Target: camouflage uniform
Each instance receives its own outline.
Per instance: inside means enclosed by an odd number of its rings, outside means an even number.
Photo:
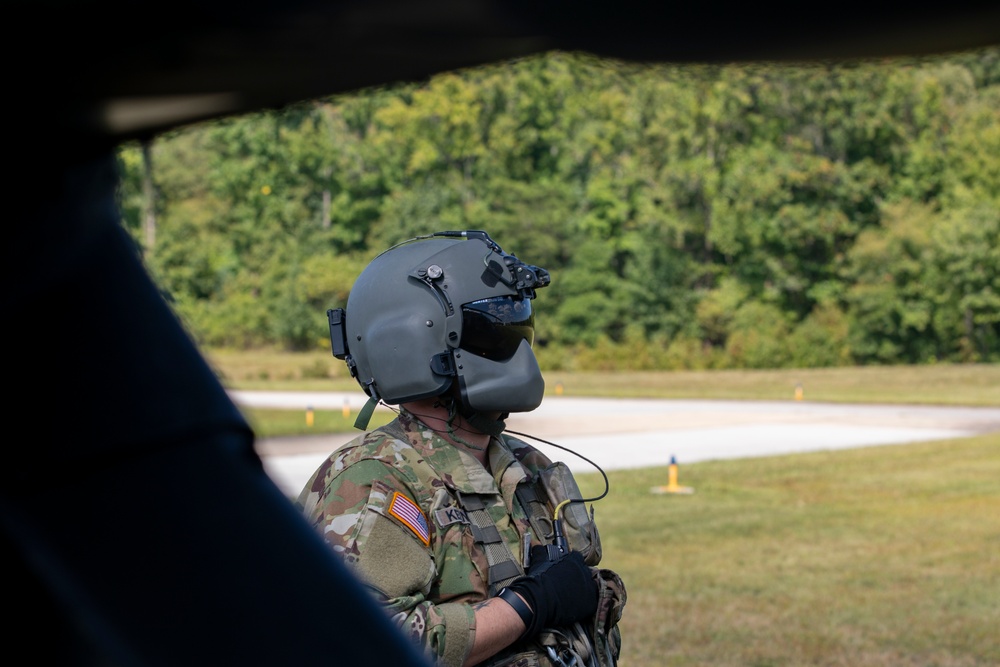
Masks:
[[[530,524],[514,493],[518,483],[552,462],[529,444],[510,437],[492,438],[487,451],[490,472],[475,459],[451,444],[403,409],[393,423],[363,435],[334,452],[311,477],[295,503],[354,572],[368,582],[402,630],[426,650],[431,659],[448,666],[460,666],[472,648],[476,623],[471,605],[489,598],[487,553],[476,541],[467,513],[462,509],[463,496],[478,495],[520,569],[523,565],[526,535],[531,535]],[[483,664],[552,665],[539,647],[524,643],[502,652],[500,660],[490,660]]]

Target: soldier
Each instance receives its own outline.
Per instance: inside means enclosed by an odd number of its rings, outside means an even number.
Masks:
[[[484,231],[440,232],[397,244],[374,259],[354,282],[346,309],[328,310],[333,354],[343,360],[370,398],[355,426],[365,430],[377,402],[399,406],[397,418],[339,448],[316,470],[295,501],[318,531],[377,597],[401,629],[441,665],[608,667],[617,664],[620,647],[619,622],[627,593],[615,572],[597,567],[601,558],[600,536],[566,465],[551,461],[531,445],[503,433],[508,413],[534,410],[542,401],[544,382],[531,347],[534,337],[532,299],[551,281],[548,272],[504,252]]]

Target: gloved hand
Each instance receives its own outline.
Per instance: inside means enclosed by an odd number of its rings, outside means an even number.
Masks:
[[[546,559],[543,547],[532,547],[531,564],[526,575],[506,586],[522,596],[534,612],[532,620],[521,639],[532,637],[546,627],[564,627],[593,616],[597,609],[599,588],[590,568],[585,564],[583,556],[574,550],[553,560]]]

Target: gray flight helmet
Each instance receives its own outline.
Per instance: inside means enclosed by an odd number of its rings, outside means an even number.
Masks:
[[[523,412],[540,406],[545,384],[528,339],[512,339],[510,356],[497,360],[481,349],[463,349],[463,305],[516,300],[518,308],[529,310],[536,289],[550,284],[549,273],[504,252],[484,231],[440,232],[398,244],[372,260],[352,286],[346,310],[330,311],[331,335],[334,355],[346,361],[353,376],[369,396],[391,405],[441,395],[455,387],[464,412]]]

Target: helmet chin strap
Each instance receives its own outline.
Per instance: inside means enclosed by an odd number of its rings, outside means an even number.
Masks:
[[[472,426],[482,433],[495,437],[499,436],[506,428],[504,418],[507,417],[507,413],[502,413],[499,419],[494,419],[484,413],[471,410],[467,410],[462,413],[463,418]]]
[[[461,405],[460,399],[453,395],[440,397],[447,402],[449,413],[448,425],[453,428],[454,419],[460,413],[464,420],[471,426],[481,433],[494,437],[499,436],[506,428],[505,419],[509,413],[502,413],[499,419],[494,419],[486,414]],[[463,443],[475,449],[481,449],[463,441]]]

